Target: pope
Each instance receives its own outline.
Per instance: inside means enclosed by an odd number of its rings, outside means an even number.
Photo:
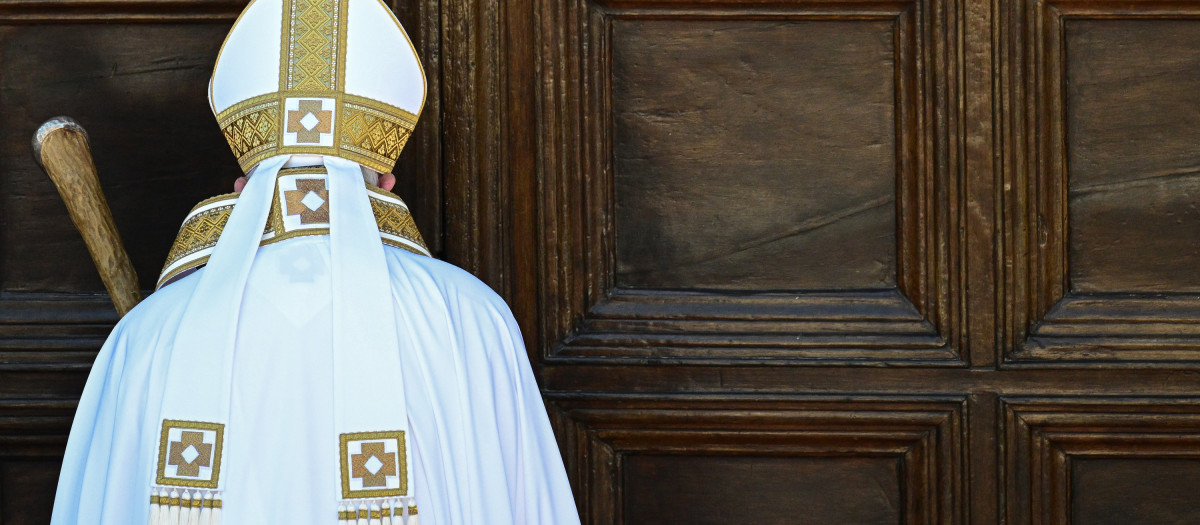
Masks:
[[[220,52],[209,87],[209,101],[221,129],[247,176],[236,193],[203,200],[186,217],[153,293],[120,321],[97,356],[70,433],[53,514],[52,525],[356,524],[361,525],[576,524],[579,520],[563,465],[516,325],[504,301],[470,274],[431,257],[403,201],[386,190],[395,180],[389,175],[424,106],[425,84],[420,62],[404,30],[381,0],[253,0],[236,22]]]

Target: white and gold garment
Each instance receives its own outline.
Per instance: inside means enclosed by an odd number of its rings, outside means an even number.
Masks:
[[[327,235],[329,231],[329,210],[326,171],[323,167],[281,168],[261,246],[303,235]],[[194,206],[185,219],[168,255],[155,288],[160,288],[187,273],[206,264],[231,214],[238,197],[236,192],[207,199]],[[378,227],[381,240],[384,244],[427,256],[431,256],[406,204],[397,196],[368,184],[370,203]]]
[[[363,186],[363,175],[391,170],[415,126],[425,98],[424,76],[413,46],[388,7],[379,0],[252,0],[234,25],[220,53],[210,84],[209,101],[227,142],[250,179],[240,195],[203,201],[187,218],[158,282],[159,288],[118,323],[96,359],[70,433],[51,525],[364,525],[577,525],[578,517],[558,449],[515,322],[503,301],[473,276],[429,256],[404,204],[393,195]]]
[[[368,525],[447,524],[573,524],[578,518],[559,452],[516,325],[504,301],[471,275],[451,265],[385,241],[379,229],[370,230],[387,274],[370,285],[387,296],[386,315],[366,314],[356,329],[368,345],[381,336],[376,327],[390,324],[389,363],[346,361],[335,324],[340,288],[333,286],[336,261],[331,234],[300,235],[263,245],[261,226],[250,237],[258,248],[246,276],[234,327],[234,350],[223,364],[215,347],[177,345],[185,319],[214,319],[190,311],[200,288],[221,269],[214,260],[156,291],[120,321],[98,356],[79,405],[64,459],[52,525],[364,524]],[[337,393],[355,385],[402,385],[405,419],[399,426],[386,414],[396,414],[396,397],[361,397],[352,401]],[[166,404],[192,409],[215,397],[228,413],[214,418],[189,413],[166,416]],[[353,414],[366,422],[359,431],[343,432],[341,414]],[[185,351],[192,357],[184,375],[178,366]],[[360,179],[329,191],[356,187],[366,194]],[[246,188],[240,200],[270,188]],[[217,333],[220,326],[203,324],[199,326]],[[228,306],[217,300],[213,313]]]

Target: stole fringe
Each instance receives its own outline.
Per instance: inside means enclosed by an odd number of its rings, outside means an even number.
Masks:
[[[338,525],[419,525],[415,498],[409,497],[378,499],[348,500],[341,502],[338,509]]]
[[[162,487],[154,486],[150,500],[150,510],[149,525],[220,525],[221,507],[220,492],[212,490]]]

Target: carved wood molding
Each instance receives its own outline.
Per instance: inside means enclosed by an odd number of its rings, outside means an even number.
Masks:
[[[997,248],[1011,264],[1003,269],[1001,324],[1001,358],[1005,366],[1200,366],[1200,333],[1194,328],[1200,319],[1200,298],[1131,293],[1077,294],[1070,291],[1068,249],[1068,184],[1066,90],[1067,54],[1064,25],[1071,20],[1163,20],[1200,19],[1200,4],[1175,0],[1159,2],[1127,2],[1068,0],[1025,0],[1004,5],[1000,14],[1007,30],[1001,33],[1001,79],[1008,92],[1001,113],[1010,118],[1001,124],[1005,185],[1001,197],[1006,216],[997,237]]]
[[[33,24],[56,23],[98,22],[229,21],[233,21],[247,4],[247,0],[133,0],[129,1],[111,0],[17,0],[0,4],[0,24]]]
[[[77,404],[75,399],[40,399],[0,398],[0,459],[47,457],[62,456]]]
[[[539,345],[547,361],[614,358],[700,362],[711,357],[740,360],[787,359],[794,363],[823,364],[881,363],[961,366],[966,312],[962,309],[965,249],[958,232],[963,205],[949,133],[939,133],[958,118],[949,104],[956,74],[952,28],[944,25],[957,7],[941,0],[882,2],[733,2],[541,0],[540,50],[541,84],[539,94],[540,163],[538,266],[540,316]],[[896,44],[894,49],[896,137],[898,291],[894,293],[806,293],[738,299],[720,294],[633,291],[614,288],[614,227],[612,88],[612,23],[632,19],[645,20],[892,21]],[[666,310],[695,312],[696,317],[669,315]],[[841,317],[808,313],[840,311]]]
[[[1001,400],[1004,443],[1004,484],[1007,504],[1004,511],[1009,523],[1048,524],[1071,523],[1072,462],[1081,459],[1111,458],[1126,459],[1200,458],[1200,398],[1179,398],[1108,399],[1100,398],[1009,398]]]
[[[79,295],[8,293],[0,297],[0,377],[7,373],[86,374],[96,354],[117,320],[117,315],[106,295]],[[0,397],[6,392],[23,392],[18,389],[11,390],[4,384],[0,389]]]
[[[623,524],[623,461],[637,454],[664,454],[690,456],[857,457],[891,457],[900,462],[903,523],[959,523],[964,520],[962,503],[964,492],[961,451],[965,438],[963,416],[965,401],[953,399],[890,399],[838,400],[790,397],[759,396],[755,398],[719,397],[663,397],[551,395],[549,400],[558,435],[585,524]],[[579,487],[589,487],[588,493],[578,493]]]

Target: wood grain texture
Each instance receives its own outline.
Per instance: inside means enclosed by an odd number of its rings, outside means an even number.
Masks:
[[[1156,500],[1164,504],[1171,503],[1172,487],[1147,493],[1149,500],[1129,501],[1136,493],[1124,492],[1118,501],[1098,499],[1135,479],[1113,477],[1120,470],[1138,462],[1142,477],[1158,477],[1158,483],[1172,483],[1165,476],[1175,475],[1179,484],[1200,478],[1200,461],[1180,461],[1200,459],[1200,402],[1196,398],[1112,399],[1084,398],[1007,399],[1003,401],[1006,448],[1007,519],[1014,524],[1113,523],[1137,523],[1154,515],[1183,518],[1198,512],[1193,498],[1181,505],[1178,501],[1164,509],[1134,513],[1132,521],[1121,520],[1119,514],[1108,514],[1095,521],[1079,521],[1105,507],[1117,512],[1127,505],[1153,505]],[[1185,519],[1160,521],[1156,523],[1185,523]],[[1074,494],[1073,489],[1091,491]]]
[[[1200,22],[1192,20],[1081,20],[1065,22],[1067,130],[1070,288],[1075,293],[1113,292],[1190,293],[1200,291],[1200,214],[1196,196],[1200,194],[1200,151],[1194,138],[1200,134],[1200,62]]]
[[[699,525],[718,525],[741,521],[762,524],[786,524],[801,521],[834,525],[894,524],[902,521],[900,473],[902,462],[893,458],[843,457],[709,456],[630,454],[624,457],[625,524],[670,524],[682,522]]]
[[[104,289],[53,185],[34,161],[27,144],[15,139],[31,135],[46,118],[64,114],[73,116],[88,130],[95,161],[119,231],[125,240],[142,289],[151,289],[185,213],[200,200],[232,190],[232,180],[241,173],[207,106],[206,87],[215,56],[232,20],[189,24],[157,23],[97,25],[75,24],[0,26],[0,90],[0,107],[9,117],[13,133],[0,147],[0,234],[0,289],[10,292],[99,292]]]
[[[123,316],[135,307],[142,298],[137,277],[113,220],[111,212],[102,190],[84,130],[73,120],[58,118],[43,124],[34,138],[34,152],[58,191],[84,241],[99,274],[119,315]]]
[[[798,476],[820,459],[830,466],[841,459],[859,467],[827,470],[831,482],[823,486],[809,485],[813,479],[790,481],[810,488],[809,497],[835,499],[850,495],[840,488],[865,476],[882,484],[876,490],[853,493],[865,498],[854,511],[841,506],[808,505],[804,515],[820,523],[843,523],[862,510],[871,520],[897,516],[902,523],[956,523],[962,521],[961,492],[962,400],[949,399],[904,400],[795,398],[761,396],[751,397],[647,396],[607,399],[564,395],[551,397],[552,414],[568,450],[566,461],[576,476],[577,501],[586,524],[661,523],[670,518],[657,513],[703,496],[674,493],[697,482],[651,483],[653,462],[669,456],[676,465],[696,457],[692,469],[718,461],[743,467],[707,475],[724,490],[721,500],[709,502],[687,512],[701,523],[724,523],[713,518],[733,510],[720,507],[719,501],[760,501],[757,494],[777,483],[772,477],[755,475],[748,462],[773,462],[776,470],[791,462],[790,474]],[[765,517],[782,516],[802,501],[798,493],[796,498],[767,502],[765,508],[752,510]],[[651,505],[650,500],[671,500]],[[631,476],[641,476],[629,486]]]
[[[962,366],[959,299],[961,246],[955,235],[961,209],[955,179],[947,177],[951,152],[925,125],[952,119],[944,95],[955,72],[947,71],[940,2],[865,4],[714,4],[701,9],[673,2],[572,2],[542,5],[546,16],[540,18],[543,81],[540,96],[543,182],[536,195],[541,221],[537,236],[543,261],[533,279],[543,283],[536,298],[542,309],[539,344],[546,359],[669,359],[676,361],[789,359],[807,363],[912,363]],[[792,316],[809,329],[799,336],[759,337],[792,330],[771,307],[787,298],[743,296],[792,289],[796,312],[842,311],[840,318]],[[662,317],[668,310],[692,311],[691,304],[740,303],[736,314],[713,313],[686,331],[666,328],[692,315]],[[896,301],[884,305],[849,288],[888,289]],[[803,48],[805,65],[784,59],[778,49],[788,44]],[[801,254],[790,241],[810,229]],[[752,248],[787,246],[772,256]],[[740,322],[747,316],[763,320],[752,327]],[[841,261],[837,253],[863,254]]]
[[[1071,476],[1071,519],[1074,524],[1110,524],[1147,525],[1169,523],[1194,523],[1200,521],[1200,504],[1194,496],[1200,488],[1200,459],[1081,459],[1073,462]]]
[[[75,399],[59,399],[17,400],[0,395],[0,523],[7,525],[29,525],[49,523],[51,509],[63,452],[75,407]]]
[[[896,287],[896,206],[895,29],[895,22],[672,20],[617,19],[612,22],[612,103],[616,287],[686,289],[793,290],[892,288]]]
[[[393,0],[427,67],[430,102],[399,166],[400,191],[438,255],[472,270],[509,300],[523,330],[580,506],[590,523],[704,522],[729,510],[730,502],[776,501],[741,513],[769,523],[804,507],[825,522],[1020,524],[1190,521],[1196,506],[1182,494],[1196,488],[1199,302],[1188,288],[1193,269],[1149,257],[1145,251],[1188,248],[1183,172],[1090,201],[1105,184],[1130,185],[1147,170],[1188,168],[1195,29],[1200,9],[1196,0],[855,1],[768,0]],[[114,214],[139,272],[154,274],[183,213],[197,200],[226,190],[238,170],[210,122],[201,93],[216,47],[243,0],[20,0],[0,5],[0,107],[18,123],[0,139],[0,435],[0,524],[44,521],[66,424],[96,351],[116,319],[57,198],[28,155],[27,135],[48,116],[74,112],[89,127]],[[877,123],[846,120],[877,117],[892,112],[892,246],[818,243],[823,249],[894,253],[894,281],[868,290],[871,280],[818,261],[805,274],[767,273],[785,263],[760,256],[719,267],[760,279],[735,283],[658,269],[636,289],[620,269],[642,223],[675,224],[670,236],[686,253],[704,234],[680,226],[699,215],[659,187],[687,194],[680,172],[722,163],[757,176],[740,185],[710,173],[697,180],[729,195],[766,193],[759,215],[743,206],[711,226],[729,242],[773,222],[795,225],[803,207],[825,205],[785,191],[787,178],[742,162],[712,138],[738,137],[748,155],[808,163],[815,191],[885,180],[873,170],[835,176],[840,166],[876,162],[843,153]],[[701,104],[712,95],[777,109],[749,130],[752,117]],[[810,137],[801,156],[759,146],[799,135]],[[705,111],[741,126],[736,135],[688,115]],[[891,109],[879,107],[885,87],[870,73],[890,67]],[[755,66],[763,82],[751,85],[732,73],[740,63]],[[1136,239],[1144,248],[1112,251],[1112,239]],[[185,145],[164,142],[168,130],[189,138]],[[873,85],[843,82],[857,71]],[[769,79],[787,79],[795,89],[779,90]]]
[[[1005,81],[1011,83],[1003,152],[1010,169],[1003,196],[1006,216],[997,247],[1005,253],[1005,315],[1003,359],[1012,366],[1062,365],[1107,367],[1194,366],[1200,356],[1200,341],[1188,327],[1200,319],[1192,315],[1200,304],[1190,290],[1191,228],[1195,228],[1185,172],[1161,176],[1189,163],[1194,155],[1185,144],[1191,131],[1171,119],[1180,114],[1184,120],[1193,102],[1183,101],[1196,77],[1186,64],[1197,54],[1187,36],[1196,32],[1200,3],[1123,4],[1066,0],[1053,2],[1020,2],[1007,6],[1003,19],[1013,27],[1006,37]],[[1170,58],[1147,64],[1133,59],[1127,48],[1171,49]],[[1155,141],[1153,133],[1163,133],[1171,137]]]
[[[431,252],[437,257],[445,253],[444,214],[447,189],[443,187],[443,103],[441,68],[443,54],[440,39],[440,1],[413,2],[404,0],[387,0],[405,28],[418,53],[426,74],[426,100],[420,118],[393,171],[397,177],[397,184],[393,191],[404,200],[412,212],[416,223]]]

